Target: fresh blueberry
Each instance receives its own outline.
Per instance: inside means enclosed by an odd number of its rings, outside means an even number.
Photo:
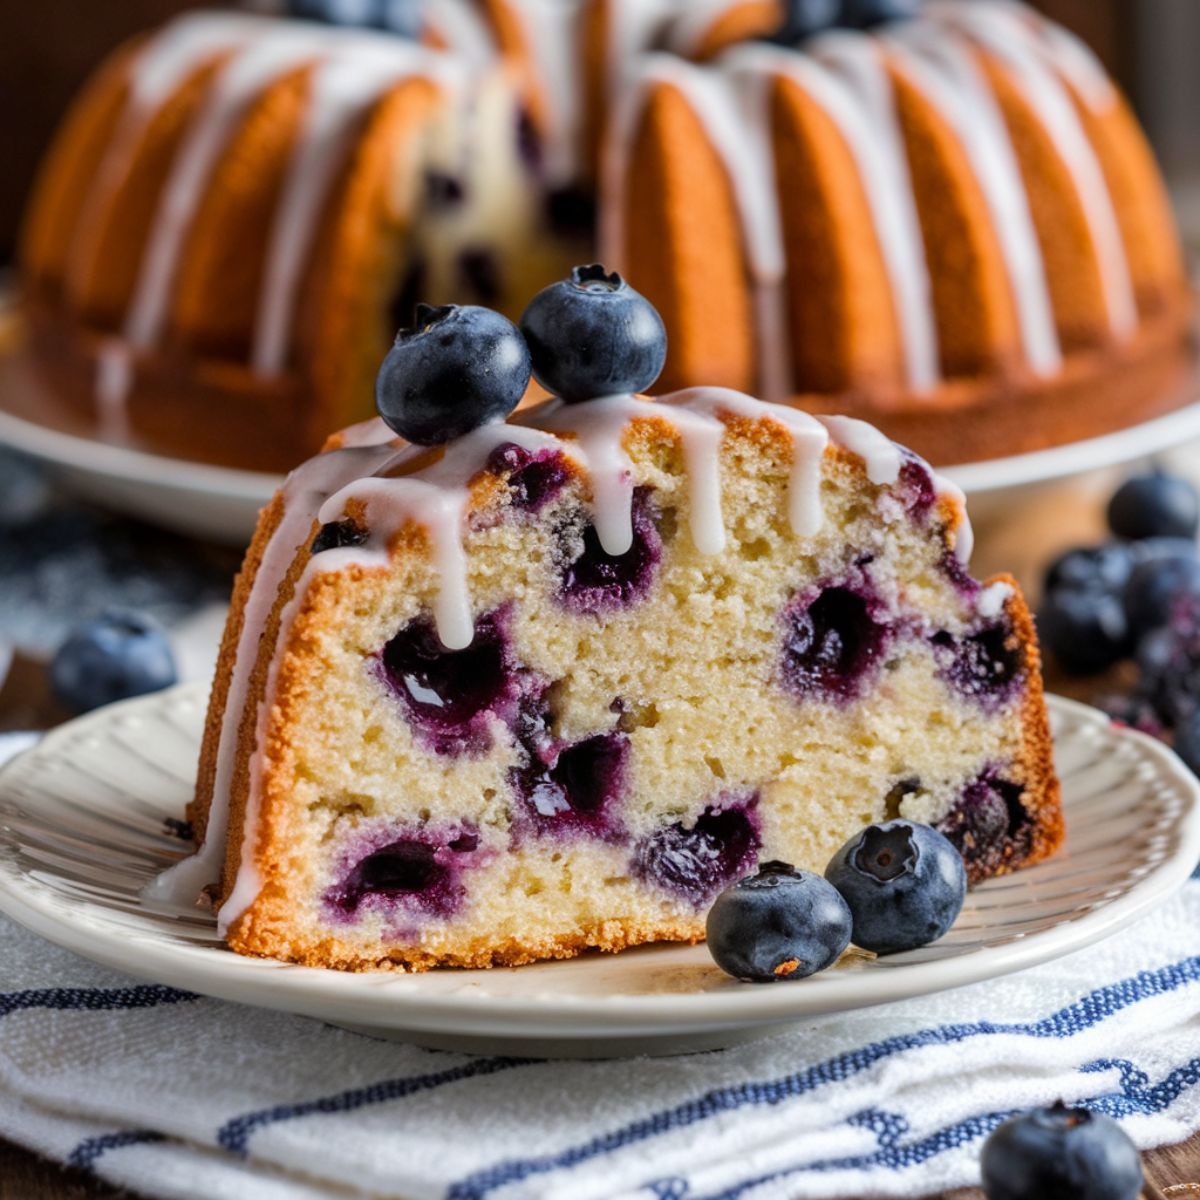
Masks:
[[[1187,480],[1159,471],[1146,475],[1134,477],[1125,482],[1111,498],[1107,513],[1109,526],[1117,536],[1131,540],[1159,537],[1170,537],[1194,539],[1200,526],[1200,499],[1194,486]]]
[[[573,268],[569,278],[546,287],[533,298],[521,318],[520,325],[532,354],[534,376],[545,389],[572,403],[614,394],[645,392],[660,375],[666,358],[666,331],[658,312],[642,295],[629,287],[619,274],[606,272],[600,265]]]
[[[51,664],[50,675],[53,691],[63,706],[75,713],[82,713],[116,701],[161,690],[175,684],[177,677],[176,665],[166,635],[156,623],[139,613],[121,610],[110,610],[76,628],[57,652]]]
[[[962,857],[948,839],[931,827],[901,819],[866,827],[847,842],[830,861],[824,876],[844,898],[853,916],[853,942],[861,948],[881,954],[914,949],[941,938],[957,918],[965,898],[967,879]]]
[[[1173,609],[1182,598],[1200,596],[1200,560],[1193,554],[1168,554],[1162,557],[1154,557],[1138,564],[1134,569],[1124,590],[1124,607],[1129,626],[1136,635],[1161,627],[1170,621]]]
[[[989,1200],[1051,1200],[1058,1197],[1077,1197],[1088,1200],[1136,1200],[1144,1180],[1137,1149],[1118,1124],[1109,1117],[1081,1108],[1068,1108],[1060,1101],[1051,1107],[1033,1110],[1005,1121],[989,1137],[983,1147],[981,1163],[984,1192]]]
[[[1136,558],[1133,551],[1126,543],[1110,542],[1098,546],[1077,548],[1067,551],[1052,563],[1045,576],[1044,591],[1049,592],[1064,587],[1118,593],[1124,588],[1134,568]]]
[[[1200,710],[1194,710],[1182,719],[1175,730],[1174,741],[1174,749],[1186,765],[1196,774],[1200,776]]]
[[[379,414],[392,430],[412,443],[429,446],[445,443],[487,423],[504,419],[520,402],[530,379],[530,355],[518,329],[498,312],[475,306],[431,306],[417,305],[415,326],[400,330],[377,376],[376,398]]]
[[[844,0],[786,0],[784,7],[785,13],[783,22],[771,40],[784,44],[791,45],[835,26],[841,14]]]
[[[1200,613],[1200,598],[1177,603],[1169,624],[1148,633],[1140,640],[1134,657],[1140,672],[1136,696],[1151,705],[1161,722],[1170,727],[1183,723],[1200,705]]]
[[[1086,675],[1103,671],[1127,655],[1130,649],[1130,631],[1125,609],[1119,597],[1101,591],[1063,587],[1048,593],[1039,612],[1038,623],[1042,640],[1064,670],[1072,674]]]
[[[843,0],[840,23],[848,27],[862,29],[892,21],[907,19],[916,16],[921,7],[922,0]]]
[[[294,17],[341,26],[379,29],[411,39],[419,38],[423,24],[420,5],[413,0],[287,0],[287,12]]]
[[[740,979],[761,982],[803,978],[831,966],[847,947],[851,933],[851,913],[843,897],[820,876],[780,862],[768,862],[718,895],[708,913],[706,930],[707,944],[716,964],[726,973]]]

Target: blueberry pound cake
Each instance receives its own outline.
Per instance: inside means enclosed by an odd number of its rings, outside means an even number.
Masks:
[[[572,403],[557,398],[481,424],[442,446],[412,445],[379,421],[350,429],[295,473],[264,513],[236,590],[211,704],[192,819],[204,846],[155,885],[158,893],[211,891],[228,944],[238,952],[346,969],[509,965],[664,940],[699,941],[713,896],[762,861],[783,860],[817,871],[863,825],[899,816],[936,826],[955,843],[974,882],[1043,859],[1060,843],[1062,825],[1032,620],[1011,578],[974,582],[966,567],[972,541],[961,494],[869,425],[849,418],[815,417],[722,388],[695,388],[653,399],[623,393]],[[515,405],[531,369],[520,333],[495,313],[430,309],[381,374],[381,409],[392,425],[422,439],[431,399],[450,377],[468,409],[508,371]],[[481,366],[440,375],[428,360],[473,337]],[[554,322],[529,320],[535,372],[546,385],[567,377],[532,333]],[[382,390],[398,396],[400,365],[408,423],[388,413]],[[646,378],[656,375],[653,325],[644,325]],[[575,275],[580,295],[609,285]]]

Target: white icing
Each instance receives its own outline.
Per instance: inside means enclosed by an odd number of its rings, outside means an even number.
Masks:
[[[206,184],[239,119],[253,99],[275,79],[312,58],[320,46],[316,31],[296,26],[296,33],[254,40],[220,72],[177,153],[148,236],[124,330],[125,340],[138,351],[155,346],[165,325],[180,258],[193,221],[206,194]]]
[[[204,842],[195,855],[178,863],[151,882],[143,893],[149,899],[192,904],[205,888],[219,880],[226,850],[230,799],[241,719],[249,702],[250,684],[260,644],[278,592],[301,544],[310,533],[316,509],[324,498],[353,479],[372,472],[395,457],[396,451],[391,445],[365,444],[324,454],[306,462],[289,476],[283,491],[283,517],[269,539],[244,608],[221,725],[212,799]],[[257,826],[248,810],[240,863],[252,864]],[[260,701],[259,716],[266,703]]]
[[[701,47],[704,40],[721,16],[732,7],[730,0],[688,0],[687,6],[682,7],[679,14],[670,25],[669,50],[686,58],[693,58]]]
[[[978,614],[986,619],[994,619],[1002,615],[1006,604],[1015,592],[1010,584],[998,582],[987,586],[979,595],[976,606]]]
[[[1029,23],[1009,8],[985,3],[931,5],[933,15],[948,26],[963,32],[1002,62],[1038,118],[1072,179],[1095,247],[1111,330],[1119,337],[1128,337],[1137,327],[1138,315],[1128,259],[1112,199],[1101,166],[1072,101],[1052,69]]]
[[[521,0],[514,10],[520,18],[533,61],[536,78],[545,95],[544,109],[546,124],[545,171],[550,184],[567,185],[578,178],[583,121],[583,96],[579,63],[579,26],[583,6],[558,0]]]
[[[939,380],[938,350],[930,282],[920,226],[889,81],[876,45],[865,39],[847,36],[822,40],[819,44],[845,74],[842,79],[818,60],[765,45],[741,47],[721,60],[733,68],[767,73],[793,82],[819,104],[837,127],[858,168],[876,232],[878,244],[892,291],[893,307],[903,343],[908,386],[915,392],[930,390]],[[765,106],[758,118],[766,128],[770,118]]]
[[[955,531],[955,549],[957,558],[964,566],[969,563],[974,547],[974,533],[967,509],[965,495],[960,487],[952,481],[940,475],[932,474],[936,494],[939,498],[946,497],[954,501],[961,511],[961,520]]]
[[[424,6],[424,16],[426,23],[440,34],[450,50],[463,55],[474,64],[487,63],[496,57],[496,48],[492,32],[479,8],[469,0],[437,0]]]
[[[966,43],[948,31],[917,22],[897,25],[883,38],[908,77],[954,131],[973,168],[985,200],[1008,272],[1025,358],[1036,374],[1051,375],[1061,368],[1062,358],[1043,260],[1018,163],[1000,109]]]
[[[835,443],[863,459],[868,479],[875,485],[891,485],[897,481],[903,461],[903,455],[899,447],[876,428],[861,420],[842,416],[822,416],[817,418],[829,431]]]
[[[264,374],[277,374],[286,369],[296,303],[309,252],[330,190],[351,149],[363,115],[402,79],[422,76],[445,86],[450,78],[445,62],[410,44],[398,40],[326,60],[315,73],[307,106],[305,128],[294,149],[271,230],[256,322],[252,358],[253,369]]]
[[[95,395],[97,421],[101,437],[119,442],[127,437],[129,428],[126,400],[133,383],[134,365],[129,347],[118,339],[108,339],[101,343],[96,355]]]

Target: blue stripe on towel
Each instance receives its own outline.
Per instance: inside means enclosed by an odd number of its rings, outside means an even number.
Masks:
[[[0,993],[0,1018],[25,1010],[36,1009],[101,1011],[142,1009],[200,999],[196,994],[160,985],[138,985],[111,989],[89,988],[63,988],[41,989],[7,993]]]
[[[153,1130],[127,1130],[88,1138],[78,1144],[71,1152],[67,1159],[67,1165],[86,1170],[91,1170],[99,1158],[111,1150],[133,1145],[158,1143],[166,1140],[165,1135]]]
[[[1137,1002],[1176,990],[1200,979],[1200,957],[1194,957],[1105,986],[1048,1016],[1031,1023],[1001,1023],[985,1022],[945,1025],[887,1039],[839,1055],[801,1071],[772,1080],[741,1083],[714,1089],[697,1098],[659,1111],[553,1155],[507,1160],[475,1172],[450,1187],[447,1200],[480,1200],[495,1190],[533,1176],[570,1168],[594,1158],[746,1106],[773,1105],[798,1097],[824,1085],[848,1079],[897,1054],[931,1045],[959,1043],[978,1036],[1014,1034],[1043,1038],[1068,1037],[1094,1026]]]
[[[878,1151],[784,1168],[751,1178],[704,1199],[709,1200],[736,1200],[751,1189],[795,1174],[872,1169],[898,1170],[920,1165],[941,1153],[984,1137],[1016,1111],[1010,1110],[968,1117],[912,1143],[901,1145],[899,1141],[908,1128],[907,1122],[897,1114],[868,1110],[849,1119],[846,1123],[872,1128],[878,1136]],[[1077,1102],[1081,1106],[1115,1117],[1163,1112],[1185,1091],[1200,1082],[1200,1058],[1196,1058],[1170,1071],[1157,1085],[1151,1085],[1148,1076],[1126,1060],[1098,1060],[1081,1068],[1085,1073],[1117,1069],[1121,1075],[1119,1091],[1103,1093]]]
[[[217,1135],[218,1144],[230,1152],[244,1156],[247,1152],[249,1139],[253,1133],[264,1126],[316,1114],[329,1114],[350,1112],[366,1106],[398,1099],[464,1080],[487,1076],[513,1068],[543,1061],[539,1059],[494,1057],[472,1060],[460,1066],[428,1074],[391,1079],[313,1100],[292,1104],[281,1104],[235,1117],[222,1126]]]

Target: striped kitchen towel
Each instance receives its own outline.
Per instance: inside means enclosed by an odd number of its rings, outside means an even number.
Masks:
[[[75,957],[0,919],[0,1134],[147,1196],[212,1200],[319,1200],[348,1196],[498,1200],[535,1197],[675,1199],[721,1197],[912,1197],[978,1181],[978,1156],[986,1134],[1013,1111],[1063,1098],[1115,1115],[1142,1148],[1179,1141],[1200,1127],[1200,880],[1135,927],[1085,951],[1022,974],[888,1007],[812,1020],[790,1033],[736,1049],[669,1059],[574,1063],[441,1053],[373,1040],[310,1020],[220,1002],[122,977]]]

